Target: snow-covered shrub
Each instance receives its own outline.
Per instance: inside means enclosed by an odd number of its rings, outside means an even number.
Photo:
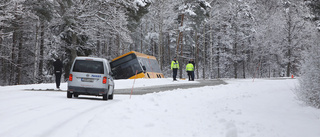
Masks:
[[[315,46],[311,46],[310,50],[307,55],[306,53],[305,56],[305,62],[302,64],[301,69],[302,74],[299,80],[299,85],[296,90],[296,95],[297,93],[298,98],[305,102],[309,105],[319,108],[320,108],[320,45],[313,45]]]

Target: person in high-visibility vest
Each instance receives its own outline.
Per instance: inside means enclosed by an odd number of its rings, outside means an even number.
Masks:
[[[173,80],[176,81],[177,79],[176,80],[177,72],[178,68],[179,70],[179,63],[176,59],[176,57],[174,57],[174,59],[171,63],[171,70],[173,70]]]
[[[194,66],[190,60],[189,62],[186,66],[186,70],[188,74],[189,81],[194,81],[194,75],[192,75],[194,71]]]
[[[190,60],[194,67],[194,71],[196,69],[196,67],[195,63],[193,59],[190,59]],[[194,73],[194,72],[193,70],[192,72],[192,76],[193,80],[192,78],[193,81],[195,76]]]

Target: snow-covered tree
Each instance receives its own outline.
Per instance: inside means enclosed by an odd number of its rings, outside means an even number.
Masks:
[[[28,67],[32,66],[32,60],[28,60],[32,55],[32,50],[29,46],[29,43],[32,38],[32,34],[33,30],[31,29],[35,25],[31,23],[34,21],[34,16],[28,8],[24,5],[24,1],[16,1],[8,0],[6,1],[1,1],[1,8],[0,12],[3,16],[0,17],[1,22],[0,27],[1,43],[1,56],[0,54],[2,60],[1,67],[3,79],[4,84],[16,84],[33,83],[32,75],[29,75],[32,70]]]
[[[310,6],[311,10],[313,13],[312,20],[315,21],[315,22],[317,26],[317,30],[320,31],[320,1],[318,0],[307,0],[306,4],[307,2],[307,6],[308,5]]]
[[[96,0],[92,1],[72,0],[64,1],[66,0],[55,1],[56,16],[56,20],[51,23],[52,29],[56,34],[63,41],[65,52],[62,56],[65,56],[66,67],[65,68],[67,77],[69,69],[73,59],[78,55],[89,55],[103,57],[110,59],[113,57],[123,54],[127,48],[128,43],[132,43],[132,39],[131,39],[127,24],[127,9],[130,8],[134,10],[138,8],[136,4],[143,4],[143,1],[108,1]]]
[[[316,39],[318,39],[318,42],[313,45],[305,52],[304,57],[304,61],[301,67],[301,76],[299,79],[299,85],[296,90],[296,93],[299,99],[303,100],[305,102],[310,105],[320,108],[320,84],[319,86],[320,80],[320,60],[319,62],[320,55],[319,34],[318,34]]]
[[[0,84],[5,85],[44,82],[52,82],[52,63],[57,56],[63,60],[65,77],[67,77],[73,58],[80,55],[87,56],[96,56],[106,58],[110,60],[128,51],[133,50],[152,55],[157,57],[163,73],[167,76],[172,76],[169,68],[172,57],[177,55],[182,69],[189,59],[194,59],[196,64],[195,78],[225,78],[274,77],[293,74],[300,75],[302,52],[314,45],[315,40],[313,31],[319,29],[319,1],[315,0],[298,1],[294,0],[261,0],[257,1],[247,0],[167,0],[163,1],[155,0],[94,0],[90,1],[76,0],[1,0],[0,5]],[[309,12],[305,5],[312,7],[313,15],[307,15]],[[185,73],[181,68],[180,77],[184,77]],[[312,27],[310,20],[314,21],[317,27]]]
[[[315,25],[313,27],[312,31],[309,31],[309,39],[313,39],[315,41],[307,41],[308,45],[306,50],[303,55],[303,60],[304,60],[301,66],[301,75],[299,79],[299,86],[297,86],[296,93],[299,99],[303,100],[305,102],[309,105],[319,108],[320,108],[320,84],[319,86],[320,80],[320,44],[319,46],[320,41],[319,39],[320,35],[318,27],[319,23],[317,18],[319,17],[320,13],[320,2],[318,1],[311,1],[311,3],[308,3],[313,13],[313,15],[311,19],[313,20]]]
[[[231,2],[219,0],[212,3],[211,2],[212,8],[211,14],[208,22],[211,28],[210,31],[210,36],[209,61],[209,78],[233,77],[238,78],[241,73],[243,78],[246,77],[248,53],[250,53],[250,48],[252,44],[252,39],[255,33],[254,22],[253,8],[249,5],[250,3],[246,1],[241,1],[235,0]]]

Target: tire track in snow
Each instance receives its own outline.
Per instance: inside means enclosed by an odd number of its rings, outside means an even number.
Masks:
[[[13,117],[13,119],[7,120],[9,124],[5,129],[2,129],[2,133],[0,131],[0,135],[25,136],[50,136],[50,134],[54,134],[54,132],[59,131],[61,127],[65,127],[66,123],[71,122],[79,118],[78,121],[83,121],[89,119],[85,117],[90,117],[89,120],[93,118],[89,113],[93,113],[92,116],[102,106],[106,106],[106,104],[110,104],[112,101],[107,102],[101,100],[98,104],[94,104],[91,106],[87,104],[95,100],[84,100],[78,99],[63,99],[67,101],[53,102],[49,103],[49,102],[44,103],[47,105],[40,104],[37,106],[30,107],[39,109],[35,111],[29,108],[25,108],[19,115]],[[39,130],[36,132],[30,134],[29,130]],[[18,129],[23,131],[21,132],[14,132]],[[52,122],[51,118],[58,120]],[[41,112],[40,115],[36,113]],[[97,103],[96,101],[92,103]],[[59,109],[54,109],[57,108]]]
[[[45,136],[60,136],[61,134],[63,135],[69,131],[73,131],[75,133],[66,136],[77,136],[81,135],[81,133],[90,123],[94,118],[95,120],[96,115],[101,114],[98,112],[103,112],[109,105],[114,103],[116,102],[110,101],[109,100],[107,106],[105,101],[103,101],[102,104],[100,103],[97,105],[84,109],[82,109],[82,111],[71,115],[66,118],[62,121],[52,126],[41,134],[40,137]],[[72,125],[77,125],[77,127],[73,127]],[[75,129],[70,129],[70,128],[74,128]]]

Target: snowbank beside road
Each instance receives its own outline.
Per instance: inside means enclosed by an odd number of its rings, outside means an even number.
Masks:
[[[297,82],[297,79],[277,80],[268,80],[256,79],[253,83],[251,78],[250,80],[227,80],[228,85],[223,85],[208,87],[185,89],[181,89],[157,93],[152,93],[144,95],[134,95],[130,100],[129,95],[115,95],[114,100],[102,101],[100,97],[82,96],[78,98],[67,99],[65,92],[39,92],[21,91],[23,86],[0,87],[0,136],[11,137],[21,136],[28,137],[59,137],[63,136],[74,137],[100,137],[104,136],[121,137],[181,137],[272,137],[276,136],[283,137],[320,137],[320,110],[303,105],[301,102],[296,100],[292,90]],[[145,82],[145,86],[154,83],[163,83],[155,81]],[[128,80],[127,85],[132,85],[132,81]],[[123,85],[127,82],[123,81]]]

